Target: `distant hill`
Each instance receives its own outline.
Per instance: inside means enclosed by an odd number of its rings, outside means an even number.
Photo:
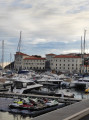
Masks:
[[[0,70],[2,70],[2,66],[0,64]]]
[[[5,67],[4,69],[14,69],[14,62],[12,62],[6,66]]]
[[[4,67],[10,64],[10,62],[4,62],[3,65]],[[0,61],[0,66],[2,66],[2,63]]]

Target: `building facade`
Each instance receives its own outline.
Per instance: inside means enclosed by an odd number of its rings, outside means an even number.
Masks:
[[[50,66],[51,70],[58,72],[79,72],[81,69],[82,60],[80,56],[72,55],[56,55],[54,56],[51,54],[46,55],[50,57],[47,58],[51,58],[50,61]]]
[[[51,68],[49,69],[57,72],[80,72],[81,70],[82,61],[81,56],[74,54],[59,55],[51,54],[46,54],[46,58],[38,57],[34,56],[30,56],[26,54],[20,52],[16,52],[15,56],[15,60],[14,67],[15,70],[26,69],[31,70],[29,69],[36,70],[46,70],[44,69],[48,70],[45,68]],[[89,71],[88,69],[87,71]]]
[[[20,52],[16,52],[15,57],[14,65],[14,69],[18,71],[23,69],[26,70],[24,69],[31,70],[29,69],[36,70],[45,70],[45,63],[46,59],[41,57],[38,57],[30,56],[26,54]]]
[[[44,58],[30,57],[26,57],[28,58],[24,58],[23,62],[24,60],[23,66],[24,64],[24,68],[22,69],[27,69],[30,70],[30,69],[37,70],[45,70],[45,63],[46,59]]]

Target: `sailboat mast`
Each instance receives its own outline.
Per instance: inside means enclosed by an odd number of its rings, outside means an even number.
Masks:
[[[17,50],[19,53],[21,50],[21,37],[22,31],[20,31],[20,36],[18,45]]]
[[[86,34],[86,30],[84,30],[84,55],[85,53],[85,40]]]
[[[2,42],[2,70],[4,67],[4,39]]]
[[[17,51],[19,54],[18,58],[19,60],[19,64],[22,64],[20,62],[20,58],[21,46],[21,34],[22,32],[20,30],[20,36],[18,44]],[[22,69],[22,67],[23,66],[19,65],[18,70]]]
[[[84,62],[85,58],[84,60],[85,55],[84,57],[85,51],[85,42],[86,34],[86,30],[84,30],[84,44],[83,55],[83,74],[84,72]],[[87,68],[86,67],[86,69],[87,69]]]
[[[83,52],[82,39],[82,35],[81,38],[81,64],[82,62],[80,71],[82,74],[83,70]]]
[[[82,58],[83,51],[82,40],[82,35],[81,37],[81,56]]]

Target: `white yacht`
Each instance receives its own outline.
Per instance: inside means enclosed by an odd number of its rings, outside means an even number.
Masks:
[[[30,90],[39,88],[43,86],[43,85],[35,83],[35,82],[31,80],[21,79],[23,80],[19,79],[21,80],[16,80],[14,81],[14,85],[12,89],[12,92],[17,93],[23,94],[24,93],[29,93]]]
[[[89,86],[89,77],[81,77],[83,78],[79,78],[78,80],[73,81],[73,83],[74,83],[76,88],[82,88],[80,89],[84,88],[88,88]]]

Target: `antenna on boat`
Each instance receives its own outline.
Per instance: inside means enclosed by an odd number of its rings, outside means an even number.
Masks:
[[[17,51],[20,52],[21,50],[21,37],[22,31],[20,31],[20,36],[18,44]]]

